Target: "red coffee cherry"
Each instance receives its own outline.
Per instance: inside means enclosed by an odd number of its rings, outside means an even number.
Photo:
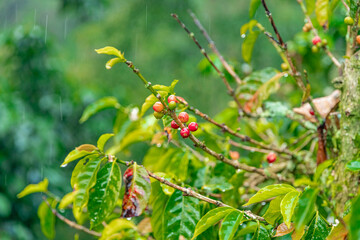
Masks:
[[[318,45],[316,44],[321,42],[321,38],[319,36],[315,36],[312,40],[313,45]]]
[[[189,130],[193,132],[197,131],[198,127],[198,124],[195,122],[191,122],[188,126]]]
[[[168,98],[168,103],[173,102],[173,101],[177,103],[178,103],[178,100],[177,100],[175,95],[170,95]]]
[[[241,157],[240,156],[239,152],[235,151],[229,151],[230,158],[233,160],[237,160]]]
[[[315,113],[312,109],[310,110],[309,111],[310,115],[314,116],[315,114]]]
[[[272,163],[276,161],[277,157],[278,156],[274,153],[272,152],[268,154],[266,160],[267,158],[268,163]]]
[[[179,127],[179,125],[173,120],[172,119],[171,126],[173,129],[178,129]]]
[[[164,108],[164,107],[161,102],[156,102],[153,106],[153,110],[156,112],[160,113]]]
[[[357,35],[356,38],[357,45],[358,43],[360,46],[360,35]]]
[[[189,118],[189,116],[186,112],[182,112],[180,113],[179,113],[178,117],[181,122],[184,123],[188,122]]]
[[[188,128],[182,128],[180,132],[180,135],[184,138],[188,138],[190,134],[190,132]]]

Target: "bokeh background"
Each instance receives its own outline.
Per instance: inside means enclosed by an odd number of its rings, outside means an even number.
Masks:
[[[221,111],[231,101],[220,79],[211,71],[198,67],[203,57],[192,41],[170,16],[174,11],[193,30],[202,44],[206,46],[204,39],[196,28],[187,12],[188,8],[196,13],[226,59],[230,61],[241,76],[252,71],[266,67],[280,68],[281,60],[272,46],[263,35],[259,36],[250,65],[241,59],[241,44],[240,27],[249,20],[249,1],[229,0],[225,1],[205,0],[192,1],[188,0],[130,0],[0,0],[0,239],[43,239],[37,215],[37,208],[41,200],[39,193],[18,200],[16,196],[27,184],[36,183],[47,177],[50,182],[50,189],[60,196],[71,190],[69,180],[72,169],[60,168],[60,164],[69,151],[83,143],[94,143],[102,133],[111,132],[115,114],[114,110],[107,110],[93,117],[83,124],[79,123],[80,116],[87,105],[104,96],[115,96],[122,105],[141,105],[148,94],[134,74],[121,64],[109,71],[104,68],[107,57],[95,54],[94,49],[109,45],[124,51],[127,58],[132,60],[150,82],[168,85],[174,79],[180,80],[176,88],[177,93],[211,116]],[[308,70],[315,98],[331,92],[329,84],[333,76],[337,74],[330,61],[324,54],[311,54],[311,35],[304,35],[301,31],[304,21],[301,10],[296,1],[274,0],[268,3],[284,39],[289,42],[290,49],[298,51],[297,62]],[[344,14],[340,11],[339,16],[331,18],[331,26],[335,27],[326,36],[335,55],[341,57],[344,51],[343,36],[346,30],[342,23]],[[279,98],[293,91],[288,103],[296,107],[301,94],[291,85],[272,98]],[[75,231],[58,221],[56,239],[72,239]],[[129,158],[142,159],[147,144],[132,148]],[[270,31],[270,26],[261,7],[254,17]],[[89,239],[89,237],[80,235],[80,239]]]

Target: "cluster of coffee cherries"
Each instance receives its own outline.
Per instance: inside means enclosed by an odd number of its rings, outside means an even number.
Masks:
[[[188,124],[188,126],[185,125],[189,120],[189,115],[185,112],[180,112],[177,118],[186,126],[180,130],[180,135],[184,138],[188,138],[190,135],[190,131],[193,132],[197,131],[198,127],[198,125],[196,122],[192,122]],[[164,115],[164,107],[162,103],[160,102],[156,102],[153,106],[154,113],[154,117],[158,119],[161,119]],[[170,110],[174,110],[177,106],[178,101],[175,95],[170,95],[167,100],[168,101],[168,105]],[[180,127],[173,119],[170,126],[174,129],[178,129]]]
[[[319,50],[320,49],[328,44],[328,43],[326,39],[322,39],[318,36],[315,36],[312,40],[313,45],[312,48],[312,52],[317,53]]]

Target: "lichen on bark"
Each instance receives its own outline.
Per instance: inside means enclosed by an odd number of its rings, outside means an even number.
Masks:
[[[346,170],[346,165],[349,161],[354,160],[358,157],[360,144],[356,140],[360,135],[360,52],[356,52],[350,59],[346,60],[344,69],[342,89],[342,94],[340,103],[341,123],[340,121],[341,130],[340,128],[341,136],[341,153],[335,167],[335,181],[333,187],[333,194],[334,198],[337,203],[337,210],[340,214],[344,212],[344,207],[347,201],[348,200],[357,193],[359,180],[359,173]]]

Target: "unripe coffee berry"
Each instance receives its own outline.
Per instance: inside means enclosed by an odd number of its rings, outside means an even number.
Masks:
[[[323,39],[322,41],[322,45],[325,46],[329,43],[328,42],[327,39]]]
[[[179,125],[173,120],[172,119],[171,126],[173,129],[178,129],[179,127]]]
[[[159,112],[163,111],[164,107],[161,102],[156,102],[153,106],[153,110],[156,112],[161,113]]]
[[[188,126],[189,130],[193,132],[197,131],[198,129],[198,124],[195,122],[191,122]]]
[[[180,132],[180,135],[184,138],[188,138],[190,134],[190,132],[188,128],[182,128]]]
[[[189,118],[189,116],[186,112],[182,112],[180,113],[179,113],[178,117],[181,122],[184,123],[188,122]]]
[[[317,43],[321,42],[321,38],[319,36],[315,36],[312,40],[313,45],[317,45]]]
[[[170,101],[168,105],[170,110],[174,110],[176,108],[177,104],[175,101],[171,101],[171,103]]]
[[[313,53],[317,53],[319,50],[317,46],[312,46],[312,48],[311,49]]]
[[[156,112],[155,110],[154,114],[153,114],[156,119],[161,119],[164,115],[164,114],[160,112]]]
[[[268,154],[266,160],[267,158],[267,162],[269,163],[272,163],[276,161],[277,157],[278,156],[274,153],[272,152]]]
[[[283,71],[287,71],[289,69],[288,64],[284,62],[284,63],[281,64],[281,68]]]
[[[168,103],[173,102],[173,101],[177,103],[178,103],[178,100],[177,100],[175,95],[170,95],[168,98]]]
[[[360,46],[360,35],[357,35],[356,38],[357,45],[358,43]]]
[[[354,21],[352,17],[348,16],[344,18],[344,23],[348,25],[353,25],[354,23]]]

